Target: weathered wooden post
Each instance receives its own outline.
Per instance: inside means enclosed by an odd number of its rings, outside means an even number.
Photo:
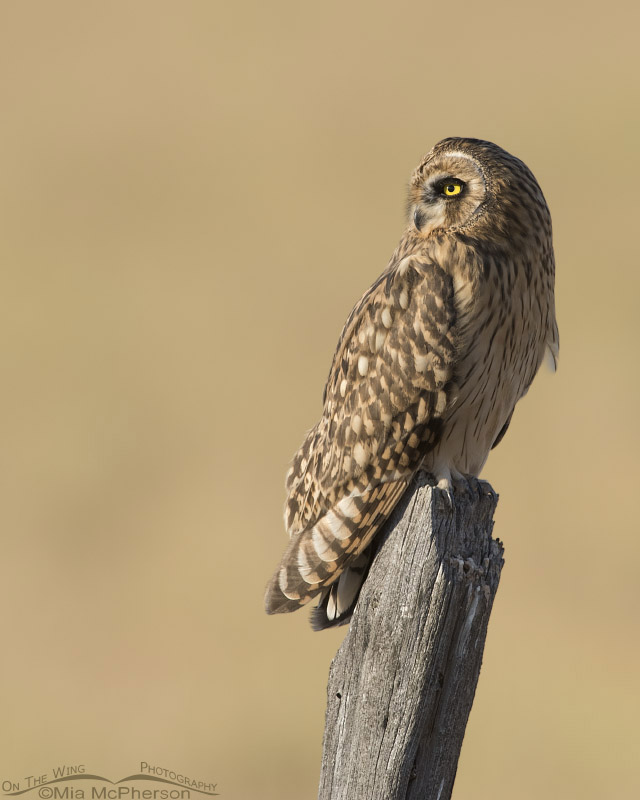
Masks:
[[[452,509],[443,494],[432,488],[427,474],[420,472],[381,533],[379,548],[365,582],[348,633],[330,668],[319,800],[446,800],[451,796],[460,751],[480,671],[488,623],[503,564],[503,545],[491,537],[497,496],[488,490],[469,497],[457,495]]]

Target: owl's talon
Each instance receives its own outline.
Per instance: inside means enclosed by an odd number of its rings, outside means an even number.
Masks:
[[[451,510],[454,506],[453,487],[450,479],[446,478],[442,478],[437,483],[436,487],[441,493],[445,499],[446,504]]]
[[[487,496],[491,498],[495,497],[496,493],[491,485],[488,481],[480,479],[476,479],[478,486],[478,492],[481,498]]]
[[[465,482],[468,488],[469,493],[472,498],[476,497],[481,499],[486,496],[492,496],[495,494],[491,485],[488,481],[482,480],[474,476],[470,475],[465,477]]]
[[[453,480],[456,493],[462,496],[466,499],[470,501],[474,499],[476,492],[473,483],[473,479],[470,475],[469,477],[460,474],[454,476]]]

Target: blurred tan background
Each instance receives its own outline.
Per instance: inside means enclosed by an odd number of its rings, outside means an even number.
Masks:
[[[415,164],[434,143],[448,134],[490,138],[526,161],[545,191],[554,218],[561,353],[559,372],[541,374],[483,473],[501,494],[495,532],[506,544],[506,564],[489,631],[484,666],[459,766],[455,798],[638,798],[639,639],[638,426],[638,290],[639,133],[637,12],[628,4],[488,2],[481,4],[294,2],[10,2],[0,5],[0,144],[2,447],[0,780],[15,780],[77,762],[114,780],[137,771],[142,760],[217,784],[223,798],[297,800],[316,796],[328,666],[345,632],[311,633],[307,612],[271,619],[262,614],[263,589],[286,543],[281,517],[287,463],[321,408],[321,393],[339,331],[354,302],[384,267],[402,232],[405,186]]]

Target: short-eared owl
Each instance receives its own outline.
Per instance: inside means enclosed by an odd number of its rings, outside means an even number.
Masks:
[[[450,138],[439,142],[425,157],[412,176],[409,191],[409,224],[388,266],[358,302],[343,327],[324,392],[322,416],[296,454],[286,479],[288,498],[284,517],[291,541],[266,592],[267,613],[290,612],[320,594],[311,622],[316,630],[349,620],[368,562],[367,549],[420,466],[434,475],[439,487],[450,495],[453,486],[479,474],[489,453],[505,434],[517,401],[527,392],[547,349],[557,359],[559,341],[554,308],[554,262],[550,213],[539,185],[526,164],[492,143],[474,139]]]

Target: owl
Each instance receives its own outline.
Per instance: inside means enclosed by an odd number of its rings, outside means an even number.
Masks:
[[[491,142],[467,138],[448,138],[436,144],[414,171],[409,186],[407,227],[388,265],[352,310],[342,330],[324,391],[322,415],[297,452],[286,477],[285,523],[290,539],[281,562],[268,587],[265,601],[267,614],[293,611],[319,595],[319,602],[312,614],[312,626],[317,630],[349,621],[367,570],[373,541],[420,467],[432,474],[446,501],[475,484],[491,449],[500,442],[508,427],[517,401],[526,393],[547,351],[556,365],[559,343],[554,300],[554,260],[550,212],[535,177],[523,162]]]

